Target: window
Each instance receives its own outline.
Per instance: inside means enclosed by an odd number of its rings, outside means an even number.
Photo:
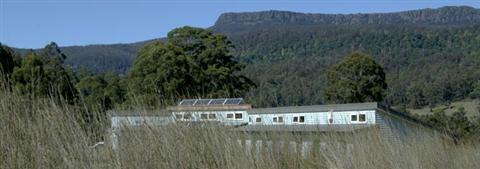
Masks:
[[[351,115],[351,121],[357,121],[357,115],[355,114],[356,115]]]
[[[236,113],[235,115],[235,119],[242,119],[243,118],[242,113]]]
[[[293,122],[296,123],[304,123],[305,121],[305,116],[294,116],[293,118]]]
[[[255,122],[260,123],[262,121],[261,118],[262,117],[257,117]]]
[[[200,115],[200,118],[203,120],[207,120],[208,118],[208,114],[203,113],[203,114]]]
[[[208,114],[208,118],[211,119],[216,119],[216,114],[212,113],[210,114]]]
[[[355,113],[351,115],[351,123],[366,123],[366,114],[362,113]]]
[[[227,119],[232,120],[232,119],[239,120],[243,119],[243,114],[241,113],[230,113],[228,114],[227,115]]]
[[[366,115],[364,114],[360,114],[359,117],[359,122],[365,122],[366,120]]]
[[[183,114],[177,113],[179,114],[175,114],[175,118],[178,120],[182,119],[183,118]]]
[[[200,119],[203,120],[215,120],[216,118],[216,114],[214,113],[204,113],[200,114]]]
[[[183,119],[187,120],[191,119],[192,115],[193,114],[187,113],[186,112],[183,116]]]
[[[283,123],[284,121],[283,117],[281,116],[277,116],[279,117],[273,117],[273,122],[276,123]]]

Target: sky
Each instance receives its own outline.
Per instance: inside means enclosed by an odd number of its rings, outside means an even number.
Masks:
[[[310,13],[373,13],[392,12],[425,8],[436,8],[444,6],[456,6],[465,5],[480,8],[480,0],[333,0],[327,1],[323,0],[0,0],[0,42],[9,46],[23,48],[40,48],[53,41],[62,46],[97,44],[128,43],[163,37],[174,28],[188,25],[198,27],[206,28],[213,25],[220,14],[227,12],[244,12],[268,10],[281,10]]]

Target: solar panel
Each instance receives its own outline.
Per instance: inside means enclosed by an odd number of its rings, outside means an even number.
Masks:
[[[212,100],[209,105],[223,105],[223,103],[224,103],[226,99],[212,99]]]
[[[198,106],[217,105],[238,105],[243,104],[243,98],[221,98],[217,99],[185,99],[179,102],[178,105],[185,106]]]
[[[231,98],[227,99],[227,100],[224,104],[232,105],[236,105],[240,104],[243,100],[242,98]]]
[[[194,105],[197,100],[195,99],[186,99],[182,100],[179,104],[180,105]]]
[[[198,99],[198,101],[194,104],[197,105],[208,105],[211,100],[212,99]]]

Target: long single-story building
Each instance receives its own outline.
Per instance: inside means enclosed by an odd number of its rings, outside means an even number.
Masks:
[[[429,130],[430,127],[411,117],[408,114],[396,111],[388,107],[376,102],[344,104],[336,104],[305,106],[276,107],[270,108],[252,108],[251,104],[246,104],[242,98],[223,98],[221,99],[186,99],[181,101],[175,106],[168,107],[164,110],[157,112],[142,113],[130,112],[111,112],[111,139],[114,146],[117,141],[119,128],[126,126],[130,127],[143,125],[158,126],[183,123],[217,123],[229,126],[237,131],[252,132],[266,132],[275,131],[298,132],[346,132],[369,128],[377,128],[384,136],[389,138],[400,139],[410,135],[415,135],[418,130]]]

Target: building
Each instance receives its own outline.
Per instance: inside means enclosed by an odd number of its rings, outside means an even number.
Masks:
[[[129,112],[119,113],[113,112],[111,118],[112,142],[116,143],[118,130],[122,126],[135,126],[144,125],[159,126],[171,124],[192,123],[216,123],[233,127],[235,131],[254,132],[269,132],[273,131],[298,132],[349,132],[362,129],[374,128],[378,129],[385,138],[389,138],[397,140],[411,136],[416,136],[418,131],[432,130],[429,126],[411,117],[407,114],[396,111],[388,107],[376,102],[364,103],[320,105],[265,108],[254,108],[250,105],[245,103],[242,98],[225,98],[221,99],[186,99],[179,102],[176,106],[168,107],[164,110],[160,112],[151,112],[142,114]]]

